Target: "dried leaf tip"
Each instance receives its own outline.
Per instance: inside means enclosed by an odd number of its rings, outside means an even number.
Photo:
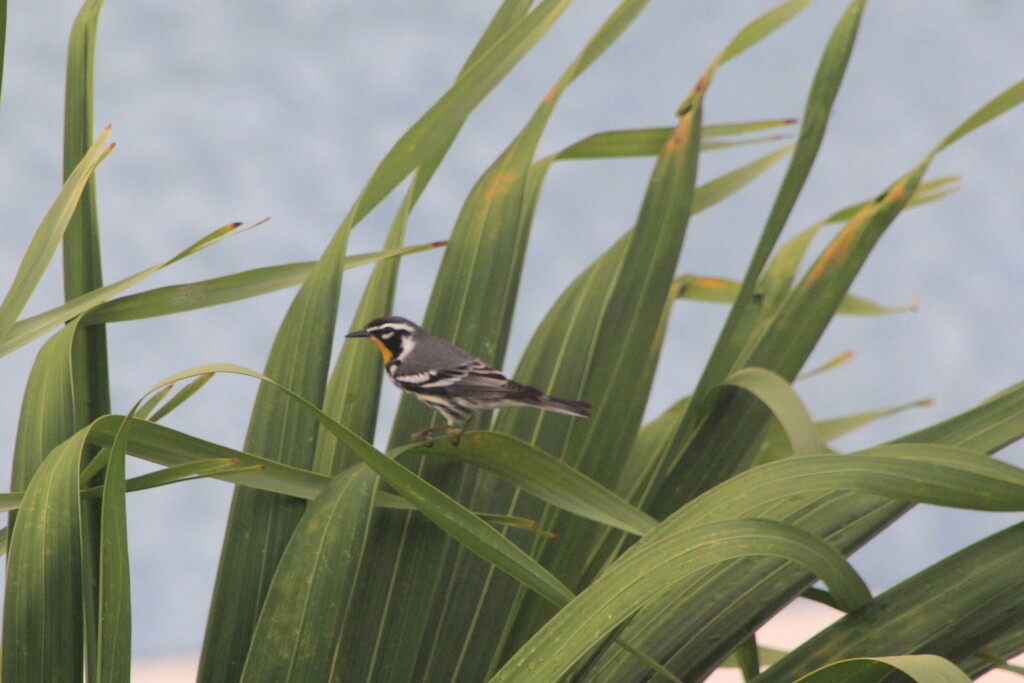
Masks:
[[[441,247],[449,245],[447,240],[440,240],[442,241],[437,241],[429,243],[428,246],[431,247]]]

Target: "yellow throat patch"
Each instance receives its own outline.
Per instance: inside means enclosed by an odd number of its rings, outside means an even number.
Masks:
[[[371,341],[377,346],[381,353],[385,365],[391,361],[394,355],[391,351],[382,341],[375,337],[371,337]]]

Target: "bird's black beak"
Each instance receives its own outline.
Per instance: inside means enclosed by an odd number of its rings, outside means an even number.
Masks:
[[[346,338],[350,338],[367,337],[371,335],[365,330],[356,330],[345,335]]]

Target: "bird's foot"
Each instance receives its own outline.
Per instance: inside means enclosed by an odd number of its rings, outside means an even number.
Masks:
[[[427,428],[413,433],[411,436],[411,442],[416,443],[422,441],[427,448],[432,447],[434,440],[432,433],[445,428],[445,426],[441,425]]]
[[[451,442],[453,446],[458,446],[460,441],[461,437],[465,431],[465,426],[460,428],[449,428],[448,433],[452,438]]]

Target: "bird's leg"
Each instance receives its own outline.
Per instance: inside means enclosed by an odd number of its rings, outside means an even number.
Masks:
[[[420,441],[424,441],[426,447],[432,447],[434,440],[431,434],[439,430],[447,427],[447,425],[438,425],[415,432],[411,435],[411,442],[415,443]]]
[[[467,428],[469,423],[472,421],[473,415],[469,416],[462,424],[457,427],[453,425],[448,425],[447,434],[453,437],[451,442],[453,446],[458,446],[462,435],[463,435]]]

